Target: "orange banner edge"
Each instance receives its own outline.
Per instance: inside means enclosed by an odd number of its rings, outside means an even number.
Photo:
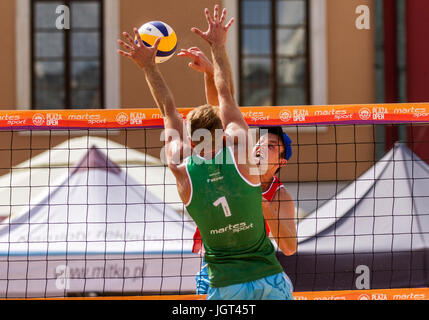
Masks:
[[[293,295],[296,300],[320,300],[324,301],[337,300],[402,300],[429,300],[429,288],[401,288],[397,289],[385,289],[363,290],[328,291],[306,292],[294,292]],[[152,296],[128,296],[83,297],[44,298],[11,299],[0,299],[1,300],[206,300],[206,295],[154,295]]]

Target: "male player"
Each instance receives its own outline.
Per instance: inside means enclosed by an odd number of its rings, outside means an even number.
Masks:
[[[284,254],[291,255],[295,253],[297,245],[296,236],[296,227],[294,222],[295,210],[292,196],[290,194],[275,174],[285,165],[292,155],[291,141],[287,134],[283,132],[282,127],[269,127],[265,131],[254,148],[254,155],[258,164],[264,167],[262,176],[260,175],[263,201],[267,203],[263,206],[263,212],[267,223],[266,227],[267,235],[273,230],[274,239]],[[191,58],[190,67],[204,74],[205,90],[207,103],[214,105],[219,104],[216,88],[214,82],[214,69],[211,62],[199,48],[192,47],[187,50],[183,49],[179,52],[178,56]],[[196,294],[207,294],[209,286],[209,281],[207,271],[207,265],[203,262],[202,268],[196,277]],[[193,252],[202,254],[204,250],[200,233],[197,227],[194,238]],[[231,82],[231,94],[234,95],[234,88]]]
[[[260,180],[252,154],[247,152],[250,144],[247,125],[230,91],[231,71],[225,47],[227,32],[234,19],[225,25],[226,9],[219,16],[219,6],[216,4],[213,19],[207,8],[205,12],[209,28],[205,33],[196,28],[191,29],[210,44],[213,59],[215,84],[218,92],[219,108],[206,105],[193,110],[187,118],[192,138],[197,129],[209,129],[213,135],[216,130],[223,129],[225,139],[223,144],[216,144],[217,139],[212,138],[210,150],[186,157],[184,161],[178,161],[191,143],[186,133],[185,123],[176,108],[174,99],[155,62],[155,57],[160,38],[156,41],[153,47],[147,48],[140,39],[136,27],[134,32],[138,40],[135,45],[131,36],[124,32],[129,44],[119,39],[119,43],[128,51],[118,51],[121,55],[131,58],[144,72],[153,96],[164,117],[164,124],[167,136],[166,145],[166,156],[169,167],[176,178],[178,192],[189,213],[196,223],[204,240],[205,254],[210,281],[207,299],[288,299],[290,292],[281,266],[275,256],[274,247],[266,234],[262,208]],[[221,121],[212,121],[213,127],[202,127],[201,117],[212,120],[217,118]]]

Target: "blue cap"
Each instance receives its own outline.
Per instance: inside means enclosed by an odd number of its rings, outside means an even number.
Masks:
[[[285,149],[285,159],[288,160],[292,157],[292,141],[288,135],[284,132],[283,133],[283,141]]]
[[[278,136],[279,138],[282,137],[283,144],[285,149],[285,159],[288,160],[292,157],[292,141],[288,135],[283,131],[282,127],[278,126],[273,126],[275,127],[268,127],[268,133],[274,134]]]

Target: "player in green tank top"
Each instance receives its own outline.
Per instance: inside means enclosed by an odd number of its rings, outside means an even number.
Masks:
[[[286,255],[291,255],[295,253],[297,248],[294,201],[291,195],[276,176],[280,168],[285,166],[292,154],[292,150],[290,138],[284,133],[281,127],[270,127],[261,129],[266,129],[267,133],[260,131],[260,137],[257,143],[254,147],[254,154],[257,164],[262,167],[260,176],[261,180],[263,211],[266,222],[266,227],[267,235],[271,236],[278,248]],[[197,71],[203,73],[206,97],[207,103],[213,106],[219,106],[218,93],[214,83],[214,69],[210,59],[197,47],[193,46],[188,49],[182,49],[177,56],[192,59],[188,66]],[[207,263],[203,260],[201,265],[201,269],[196,275],[196,294],[206,295],[210,286],[209,276],[207,270]],[[193,243],[192,252],[203,255],[205,250],[203,244],[203,239],[198,228],[197,228],[193,238]],[[235,91],[232,81],[230,91],[233,96]],[[293,286],[289,278],[287,278],[290,284],[291,297],[292,296]]]
[[[289,291],[280,265],[275,256],[274,247],[266,234],[262,209],[259,171],[252,155],[253,144],[248,134],[248,127],[239,108],[230,91],[232,78],[231,69],[225,46],[228,29],[234,23],[232,18],[225,26],[226,10],[219,14],[219,6],[216,4],[213,19],[207,8],[205,13],[209,28],[205,33],[194,27],[193,32],[200,36],[209,43],[213,58],[215,84],[218,92],[219,108],[207,105],[196,108],[188,114],[186,123],[176,109],[174,98],[163,78],[155,61],[155,57],[160,39],[156,41],[153,47],[146,47],[141,40],[135,27],[136,44],[130,35],[124,32],[127,42],[120,40],[119,43],[126,51],[119,50],[120,54],[133,60],[144,72],[151,92],[164,118],[166,159],[169,167],[176,179],[178,192],[189,213],[193,217],[205,240],[206,252],[205,258],[208,264],[211,285],[207,299],[287,299]],[[211,139],[204,139],[199,130],[210,133]],[[220,144],[216,136],[220,129],[224,137]],[[197,148],[202,144],[203,150]],[[196,146],[192,152],[191,145]]]
[[[260,184],[252,184],[243,177],[236,166],[232,147],[222,147],[213,159],[207,160],[202,159],[197,155],[190,156],[187,160],[187,170],[192,189],[190,200],[186,205],[187,210],[198,226],[205,245],[205,260],[208,264],[208,270],[211,287],[221,287],[254,280],[281,272],[283,271],[274,254],[274,249],[272,243],[266,235],[265,222],[262,212],[262,201]]]

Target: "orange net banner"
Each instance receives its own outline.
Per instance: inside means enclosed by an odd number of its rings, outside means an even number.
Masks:
[[[429,300],[429,288],[421,288],[407,289],[389,289],[367,290],[334,291],[305,292],[295,292],[293,297],[297,300]]]
[[[302,125],[357,124],[372,124],[414,122],[429,122],[429,103],[416,103],[414,104],[387,104],[365,105],[335,105],[319,106],[241,107],[242,114],[250,126],[273,126]],[[8,110],[0,111],[0,129],[4,130],[25,129],[85,129],[89,128],[110,129],[151,127],[163,127],[163,117],[158,109],[150,108],[151,109],[68,110]],[[179,112],[184,118],[192,108],[179,108]]]
[[[429,300],[429,288],[420,288],[408,289],[389,289],[367,290],[330,291],[306,292],[295,292],[294,295],[295,300]],[[178,296],[157,296],[135,297],[131,297],[131,299],[146,300],[206,300],[206,295],[188,295],[182,296]],[[123,297],[118,299],[124,299]]]
[[[429,300],[429,288],[416,288],[412,289],[406,288],[408,289],[389,289],[367,290],[330,291],[306,292],[295,292],[293,293],[295,300]],[[206,300],[206,295],[186,295],[184,296],[157,296],[135,297],[130,299],[155,300]]]

